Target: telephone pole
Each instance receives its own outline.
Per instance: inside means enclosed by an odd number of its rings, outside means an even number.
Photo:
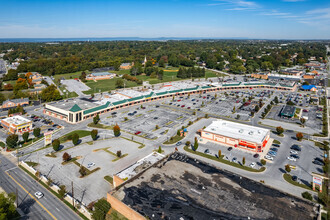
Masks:
[[[75,211],[74,198],[74,194],[73,181],[71,181],[72,191],[72,202],[73,208]]]
[[[16,187],[16,205],[18,209],[18,191]]]

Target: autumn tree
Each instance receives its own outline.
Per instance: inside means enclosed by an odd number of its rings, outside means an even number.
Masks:
[[[42,90],[40,96],[43,101],[47,102],[59,100],[62,98],[59,91],[57,89],[55,85],[53,84],[49,86]]]
[[[117,123],[113,128],[113,130],[115,137],[118,137],[120,134],[120,128]]]
[[[280,126],[278,127],[276,127],[276,131],[278,135],[281,135],[284,131],[284,129]]]
[[[98,136],[98,130],[94,129],[91,131],[91,136],[93,140],[96,140]]]
[[[71,160],[71,155],[70,155],[66,152],[65,152],[62,157],[63,158],[63,162],[67,162]]]
[[[300,132],[299,131],[296,135],[297,140],[300,141],[303,139],[303,134]]]

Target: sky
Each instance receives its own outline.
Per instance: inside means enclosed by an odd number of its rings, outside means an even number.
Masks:
[[[145,38],[168,37],[217,38],[241,38],[264,39],[330,39],[330,0],[216,0],[80,0],[0,0],[0,38],[82,38],[105,37],[140,37]]]

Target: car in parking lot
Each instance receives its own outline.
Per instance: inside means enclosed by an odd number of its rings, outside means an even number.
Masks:
[[[273,143],[272,146],[279,147],[281,146],[278,144]]]
[[[44,195],[42,192],[38,191],[36,192],[34,193],[36,194],[34,194],[37,199],[41,199]]]
[[[276,148],[270,148],[271,151],[277,152],[279,150]]]
[[[273,151],[270,151],[269,150],[268,155],[273,156],[275,157],[277,154],[277,153]]]
[[[179,142],[176,143],[176,146],[179,146],[183,143],[179,141]]]
[[[265,159],[273,161],[274,158],[272,156],[266,155],[264,157]]]
[[[322,160],[322,162],[318,160],[316,160],[314,159],[313,163],[317,165],[324,166],[324,162]]]
[[[207,149],[203,152],[206,154],[210,153],[209,149]]]
[[[232,162],[236,163],[237,162],[237,158],[235,156],[232,160]]]
[[[226,150],[230,151],[234,148],[230,147]]]
[[[256,165],[255,161],[254,163],[253,161],[249,166],[252,168],[254,168]]]
[[[88,163],[87,168],[89,168],[96,165],[94,164],[96,163],[90,162],[92,163]]]
[[[295,181],[297,181],[298,177],[297,179],[297,176],[292,176],[292,180]]]
[[[290,157],[292,157],[296,159],[297,159],[301,158],[299,156],[295,154],[291,154]]]
[[[292,150],[291,149],[290,154],[298,154],[298,152],[293,150]]]
[[[253,156],[254,158],[258,158],[259,156],[259,154],[254,154]]]
[[[135,132],[135,135],[139,135],[141,132],[142,131],[139,131]]]
[[[293,157],[289,157],[291,156],[287,157],[288,160],[292,161],[296,161],[297,160]]]
[[[301,147],[298,145],[295,144],[291,146],[291,148],[292,150],[301,151]]]

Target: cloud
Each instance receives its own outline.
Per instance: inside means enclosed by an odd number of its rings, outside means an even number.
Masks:
[[[282,0],[285,2],[302,2],[306,0],[304,0]]]
[[[260,8],[260,5],[253,1],[241,0],[214,0],[219,3],[207,4],[210,6],[222,5],[227,4],[225,5],[233,6],[233,8],[225,9],[228,10],[249,10],[253,9]]]
[[[316,15],[316,18],[319,19],[330,19],[330,8],[321,8],[323,9],[318,9],[310,10],[305,13],[308,15]]]

